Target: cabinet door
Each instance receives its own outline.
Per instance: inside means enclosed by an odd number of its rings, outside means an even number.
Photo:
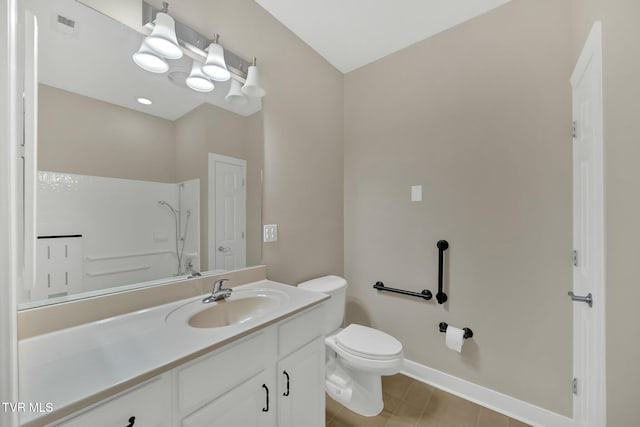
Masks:
[[[239,340],[177,369],[177,388],[179,417],[185,416],[222,396],[237,386],[265,370],[266,363],[265,356],[265,350],[268,346],[265,332],[260,332],[252,336]],[[271,358],[271,367],[274,363]]]
[[[275,423],[275,412],[276,399],[274,395],[272,376],[265,371],[249,379],[184,419],[181,424],[182,427],[273,427]]]
[[[99,405],[65,422],[56,425],[60,427],[125,427],[129,426],[136,427],[171,427],[171,389],[168,376],[157,378],[146,384]]]
[[[325,427],[325,346],[323,337],[318,337],[298,350],[281,360],[278,364],[278,427]]]

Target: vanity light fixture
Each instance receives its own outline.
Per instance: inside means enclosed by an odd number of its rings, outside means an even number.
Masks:
[[[191,71],[189,75],[186,79],[187,86],[193,90],[200,92],[211,92],[214,88],[214,84],[203,72],[202,68],[202,64],[197,60],[193,60],[193,63]]]
[[[150,99],[142,97],[138,97],[140,98],[137,98],[137,102],[143,105],[150,105],[153,103]]]
[[[212,43],[209,44],[207,56],[205,63],[202,67],[203,73],[215,81],[226,81],[230,79],[231,75],[226,65],[224,54],[224,50],[218,42],[219,38],[219,34],[215,34]]]
[[[228,93],[225,98],[226,101],[232,104],[237,105],[242,105],[247,103],[248,101],[247,97],[242,93],[241,88],[241,82],[233,78],[232,77],[230,89]]]
[[[252,97],[262,98],[267,92],[260,86],[259,81],[259,77],[258,70],[256,64],[256,57],[253,57],[252,65],[248,68],[248,72],[245,84],[242,88],[242,92],[246,95]]]
[[[169,66],[165,59],[148,46],[145,39],[145,41],[143,41],[139,50],[133,54],[133,60],[138,66],[147,71],[154,73],[164,73],[169,70]]]
[[[229,91],[224,99],[231,104],[240,105],[250,102],[248,97],[261,98],[266,93],[259,84],[255,57],[252,63],[225,49],[219,43],[219,35],[215,34],[212,41],[185,24],[174,20],[168,13],[168,3],[163,2],[163,9],[157,9],[146,1],[142,0],[142,25],[148,35],[144,40],[139,50],[133,56],[134,62],[144,70],[156,73],[163,73],[169,71],[168,59],[179,59],[185,52],[193,61],[188,77],[184,71],[178,85],[200,92],[209,92],[214,90],[214,81],[226,81],[232,79]],[[175,82],[173,75],[177,71],[169,72],[169,79]]]
[[[183,52],[178,43],[175,30],[175,21],[168,13],[168,3],[163,1],[163,9],[156,14],[155,25],[151,34],[145,40],[148,46],[160,55],[168,59],[178,59],[183,56]]]

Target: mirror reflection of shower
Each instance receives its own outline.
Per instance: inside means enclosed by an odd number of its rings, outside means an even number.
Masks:
[[[158,201],[158,205],[167,207],[172,213],[174,217],[175,231],[175,250],[177,261],[177,269],[176,276],[185,274],[182,268],[182,261],[188,228],[191,212],[190,208],[186,210],[184,233],[181,234],[182,228],[182,219],[180,214],[182,206],[181,196],[178,200],[179,205],[177,209],[175,208],[169,203],[163,200]],[[180,185],[180,190],[182,190],[183,184]],[[182,195],[182,191],[180,191],[180,196]]]

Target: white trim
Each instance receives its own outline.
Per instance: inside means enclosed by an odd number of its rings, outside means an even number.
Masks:
[[[35,288],[36,270],[37,224],[36,226],[38,169],[37,165],[38,155],[38,26],[35,14],[27,9],[24,15],[24,41],[23,45],[24,67],[24,91],[23,104],[24,118],[23,122],[24,172],[23,198],[24,202],[23,220],[24,224],[24,267],[21,284],[22,289],[31,291]]]
[[[406,359],[401,372],[410,377],[500,413],[536,427],[570,427],[574,425],[572,419],[526,402],[490,389]]]
[[[18,125],[19,121],[18,108],[18,75],[20,68],[17,59],[17,11],[16,0],[0,0],[0,202],[0,290],[0,379],[0,402],[18,402],[18,397],[16,285],[18,272],[17,209],[17,197]],[[0,425],[9,427],[18,426],[17,413],[6,413],[0,407]]]
[[[594,369],[589,370],[593,376],[585,386],[595,387],[587,393],[593,398],[586,402],[590,416],[586,417],[592,426],[606,426],[606,420],[606,291],[606,234],[604,170],[604,161],[603,64],[602,26],[601,21],[595,21],[592,27],[570,78],[572,90],[580,83],[587,69],[591,65],[597,71],[599,80],[598,91],[592,103],[599,108],[600,128],[597,132],[596,137],[598,139],[594,154],[594,173],[597,177],[592,186],[592,194],[594,209],[590,213],[593,218],[593,223],[598,229],[596,233],[598,236],[593,243],[592,259],[597,260],[599,274],[594,278],[592,291],[594,302],[591,314],[595,317],[596,327],[590,333],[595,342],[594,353],[588,355],[593,362]],[[585,415],[576,413],[579,409],[574,400],[574,419],[585,419]],[[577,353],[574,347],[574,367],[576,359],[585,355]],[[577,330],[574,324],[573,335]],[[574,101],[572,92],[572,109]]]
[[[581,78],[593,56],[599,56],[600,60],[602,57],[602,25],[600,21],[595,21],[588,36],[582,51],[570,78],[570,84],[574,87],[579,83],[579,79]]]
[[[245,262],[246,260],[246,186],[247,162],[246,160],[218,154],[214,153],[209,153],[208,158],[208,212],[207,216],[208,230],[208,262],[207,269],[212,270],[217,269],[215,257],[216,253],[215,226],[215,216],[212,214],[216,212],[215,185],[215,162],[222,162],[237,165],[243,168],[243,179],[245,183],[244,191],[245,199],[245,224],[243,228],[245,229]]]

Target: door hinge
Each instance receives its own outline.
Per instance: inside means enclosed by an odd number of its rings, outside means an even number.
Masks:
[[[578,252],[577,250],[573,250],[572,255],[572,262],[575,267],[579,266],[578,265]]]
[[[574,377],[572,381],[572,391],[574,395],[578,395],[578,379]]]
[[[577,138],[577,121],[574,120],[572,123],[571,132],[572,138]]]

